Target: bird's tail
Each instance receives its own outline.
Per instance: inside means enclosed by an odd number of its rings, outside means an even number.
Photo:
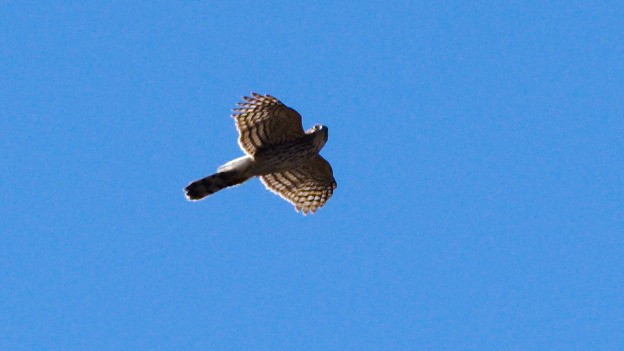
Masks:
[[[248,180],[252,176],[249,171],[254,160],[249,157],[245,156],[229,162],[218,169],[217,173],[195,181],[191,183],[185,188],[186,198],[189,200],[200,200],[207,196],[225,188],[240,184]]]

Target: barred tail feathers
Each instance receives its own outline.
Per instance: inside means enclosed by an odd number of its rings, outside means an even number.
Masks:
[[[236,171],[229,171],[225,172],[219,172],[204,178],[195,181],[191,183],[185,188],[186,196],[188,200],[199,200],[218,191],[228,187],[240,184],[249,179],[250,178],[245,176]]]
[[[247,156],[245,156],[231,161],[222,166],[218,169],[217,173],[195,181],[191,183],[185,188],[186,198],[189,200],[200,200],[222,189],[240,184],[251,178],[250,171],[253,164],[253,159]]]

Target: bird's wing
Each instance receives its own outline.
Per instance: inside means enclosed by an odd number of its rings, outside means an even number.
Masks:
[[[239,144],[242,150],[248,154],[253,156],[259,148],[279,143],[297,138],[305,135],[302,125],[301,116],[297,111],[288,107],[274,97],[269,95],[261,95],[253,92],[251,97],[243,97],[244,102],[238,102],[239,107],[234,109],[232,116],[235,120],[239,135]]]
[[[279,172],[261,176],[260,178],[267,188],[280,196],[294,205],[297,211],[301,210],[303,214],[314,213],[318,208],[322,207],[325,203],[332,195],[334,190],[337,186],[330,164],[323,158],[319,154],[313,158],[297,168],[283,172]]]

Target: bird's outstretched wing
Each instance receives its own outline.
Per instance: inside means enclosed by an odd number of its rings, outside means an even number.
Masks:
[[[268,189],[277,194],[294,205],[297,211],[301,210],[304,214],[313,213],[319,208],[323,206],[328,199],[332,196],[334,190],[337,186],[330,164],[323,158],[319,154],[302,165],[292,170],[264,175],[260,177],[262,181]]]
[[[261,95],[253,92],[251,97],[243,97],[244,102],[238,102],[239,107],[234,109],[232,116],[235,120],[239,135],[239,144],[242,150],[248,154],[253,156],[259,148],[298,138],[305,135],[302,125],[301,116],[297,111],[288,107],[271,95]]]

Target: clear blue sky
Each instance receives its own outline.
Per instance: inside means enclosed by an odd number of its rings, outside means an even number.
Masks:
[[[534,1],[516,2],[413,1],[317,2],[269,1],[247,2],[37,2],[3,1],[0,7],[0,193],[0,350],[622,350],[624,343],[624,8],[621,2]],[[332,163],[338,187],[333,197],[317,214],[305,217],[254,180],[194,204],[184,200],[182,188],[190,181],[209,174],[225,161],[241,155],[230,111],[241,96],[253,91],[274,95],[303,114],[304,128],[319,123],[329,126],[329,140],[321,154]]]

